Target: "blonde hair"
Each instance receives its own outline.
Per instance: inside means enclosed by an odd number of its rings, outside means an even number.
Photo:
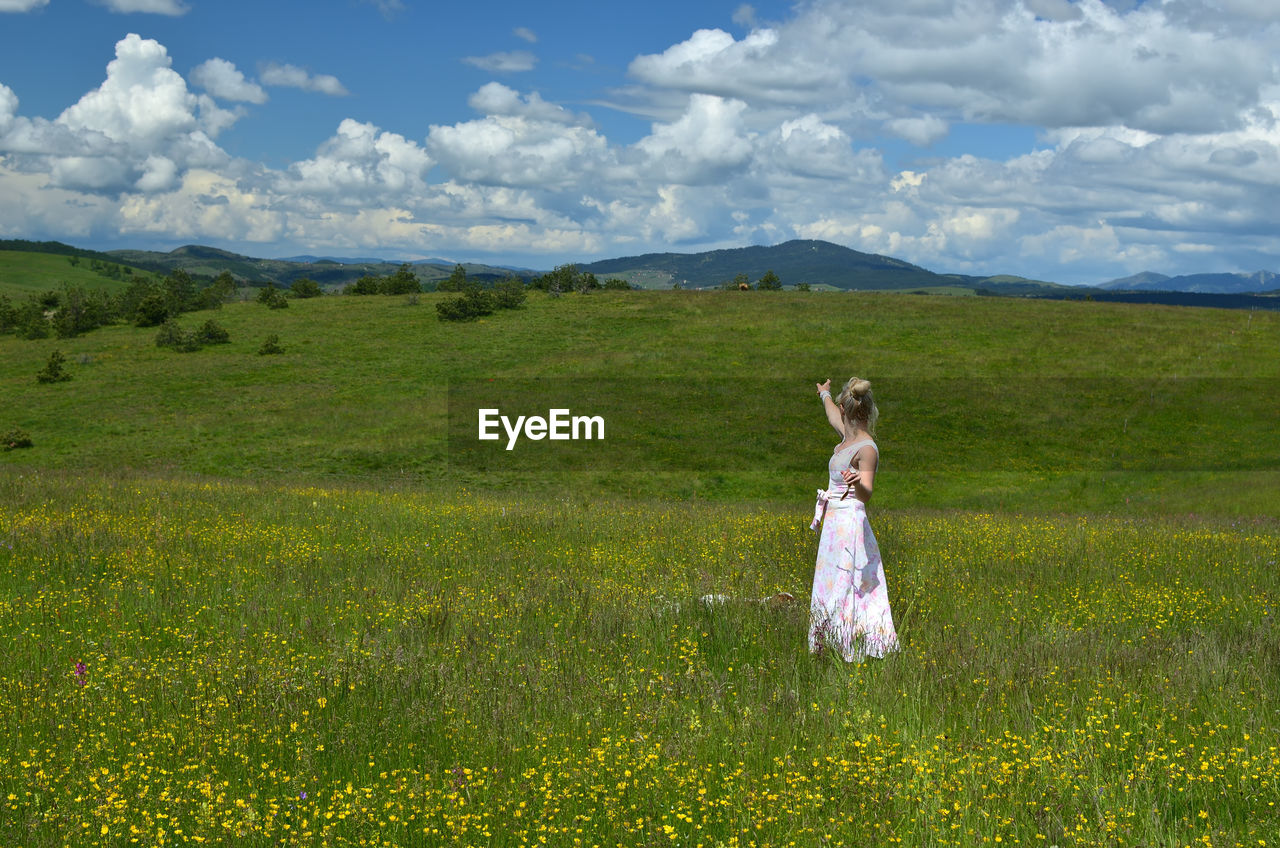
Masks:
[[[854,376],[846,383],[837,400],[837,405],[841,408],[844,419],[849,422],[860,423],[873,437],[878,414],[871,388],[871,382]]]

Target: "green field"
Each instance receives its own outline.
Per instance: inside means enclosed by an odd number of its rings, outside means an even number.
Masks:
[[[187,328],[214,317],[233,341],[188,354],[154,347],[155,329],[109,326],[69,340],[0,338],[0,431],[26,430],[34,446],[0,453],[0,734],[0,845],[852,845],[1267,845],[1280,830],[1280,632],[1280,469],[1275,444],[1278,314],[994,298],[829,293],[605,292],[547,297],[466,325],[436,321],[433,296],[304,299],[278,311],[250,302],[181,317]],[[822,417],[812,383],[856,373],[873,380],[882,411],[878,437],[884,456],[871,509],[903,652],[852,667],[804,646],[816,540],[807,523],[835,436]],[[601,404],[614,434],[596,454],[466,454],[467,402],[521,403]],[[40,385],[34,377],[56,347],[67,355],[72,381]],[[267,333],[279,334],[283,356],[255,355]],[[795,604],[756,603],[784,591]]]
[[[88,290],[118,290],[127,285],[130,277],[124,276],[119,279],[113,279],[94,270],[91,266],[92,259],[76,257],[77,264],[72,264],[69,256],[35,252],[0,250],[0,294],[19,302],[31,295],[36,295],[49,291],[60,291],[66,285],[81,287]],[[131,268],[130,272],[146,277],[154,276]]]

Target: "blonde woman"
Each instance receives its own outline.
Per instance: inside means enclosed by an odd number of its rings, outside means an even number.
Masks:
[[[871,499],[879,453],[872,436],[878,414],[869,382],[855,377],[847,382],[837,399],[831,399],[830,380],[816,385],[829,422],[842,437],[829,462],[829,486],[819,492],[812,528],[822,525],[811,598],[810,651],[818,652],[829,646],[838,651],[846,662],[861,661],[865,655],[881,658],[899,647],[892,619],[880,553],[866,513],[866,503]]]

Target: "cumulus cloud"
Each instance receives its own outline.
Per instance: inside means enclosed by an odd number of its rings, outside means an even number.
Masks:
[[[172,70],[169,54],[160,43],[130,33],[116,44],[116,58],[107,65],[105,82],[65,110],[55,121],[16,116],[17,100],[7,88],[0,88],[0,153],[7,153],[18,170],[46,173],[52,186],[91,192],[111,193],[131,189],[154,191],[168,187],[184,167],[222,165],[230,159],[211,139],[237,118],[235,114],[219,108],[209,97],[192,95],[182,77]]]
[[[0,0],[0,13],[18,13],[27,12],[44,6],[48,4],[49,0]]]
[[[427,148],[446,170],[457,178],[482,184],[532,187],[547,190],[582,184],[589,175],[609,163],[609,145],[604,137],[588,127],[566,125],[563,121],[516,114],[493,114],[482,119],[451,125],[432,125],[427,138]]]
[[[190,9],[179,0],[100,0],[109,10],[119,13],[149,13],[173,16],[180,16],[186,14]]]
[[[751,104],[799,103],[835,109],[855,92],[945,121],[988,121],[1055,127],[1117,124],[1157,132],[1214,132],[1235,126],[1242,111],[1257,104],[1262,87],[1277,80],[1270,45],[1253,32],[1224,37],[1210,28],[1184,26],[1176,16],[1180,4],[1148,3],[1124,13],[1098,0],[974,0],[962,3],[900,3],[895,0],[868,0],[854,4],[818,0],[782,26],[754,30],[740,40],[721,30],[701,30],[661,53],[637,57],[628,68],[632,76],[648,86],[737,97]],[[912,119],[900,111],[895,119]]]
[[[219,58],[212,58],[193,69],[190,74],[191,81],[205,89],[213,96],[221,99],[259,104],[265,103],[268,98],[262,87],[247,80],[244,75],[232,62]]]
[[[121,40],[104,82],[54,120],[23,117],[15,93],[0,84],[0,192],[0,228],[27,221],[52,236],[78,232],[155,234],[158,238],[316,247],[494,252],[546,256],[550,262],[668,249],[699,249],[799,237],[824,238],[945,271],[1018,273],[1069,282],[1097,281],[1148,268],[1175,273],[1188,258],[1224,269],[1273,266],[1280,242],[1274,231],[1274,196],[1280,189],[1280,85],[1272,59],[1280,31],[1263,26],[1265,6],[1244,0],[1219,0],[1217,16],[1197,15],[1203,4],[1154,0],[1129,6],[1097,0],[813,1],[766,29],[739,15],[752,29],[740,38],[709,28],[632,63],[628,107],[652,121],[648,133],[630,145],[607,137],[590,119],[538,94],[491,81],[470,96],[476,119],[435,125],[419,140],[370,123],[347,119],[311,155],[280,169],[229,158],[214,141],[242,112],[270,84],[324,90],[323,78],[289,65],[267,66],[255,84],[224,59],[208,60],[190,74],[193,94],[158,43],[133,36]],[[876,149],[869,140],[887,131],[923,148],[953,133],[948,149],[964,140],[963,124],[1010,122],[1036,128],[1023,149],[992,156]]]
[[[347,119],[341,122],[336,133],[321,146],[315,157],[295,163],[276,181],[275,188],[281,194],[322,195],[344,205],[360,205],[375,199],[385,203],[390,197],[415,195],[424,192],[426,176],[432,165],[432,159],[420,146],[398,134],[381,131],[374,125]]]
[[[685,113],[675,122],[654,124],[651,134],[636,143],[636,148],[647,156],[649,170],[665,173],[667,181],[688,184],[698,184],[724,179],[728,173],[746,164],[752,156],[754,146],[745,131],[742,116],[747,107],[742,101],[704,94],[693,94],[689,99]]]
[[[560,105],[547,102],[536,92],[523,96],[517,91],[497,82],[490,82],[482,87],[469,98],[468,103],[476,111],[489,115],[498,115],[529,118],[536,120],[568,124],[589,124],[590,120],[585,116],[574,115]]]
[[[537,65],[537,56],[527,51],[495,52],[485,56],[474,56],[466,57],[461,61],[484,70],[495,72],[524,72],[532,70]]]
[[[304,69],[293,65],[272,62],[265,65],[260,74],[260,80],[265,85],[285,87],[292,87],[333,96],[346,96],[350,93],[334,75],[313,75]]]

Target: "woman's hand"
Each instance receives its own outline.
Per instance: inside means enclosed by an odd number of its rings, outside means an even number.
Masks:
[[[861,473],[858,469],[850,467],[841,470],[841,475],[847,487],[840,500],[844,500],[850,492],[855,490],[855,486],[861,481]]]
[[[830,392],[830,385],[831,381],[829,377],[824,383],[816,384],[818,394],[821,395],[822,391]]]

